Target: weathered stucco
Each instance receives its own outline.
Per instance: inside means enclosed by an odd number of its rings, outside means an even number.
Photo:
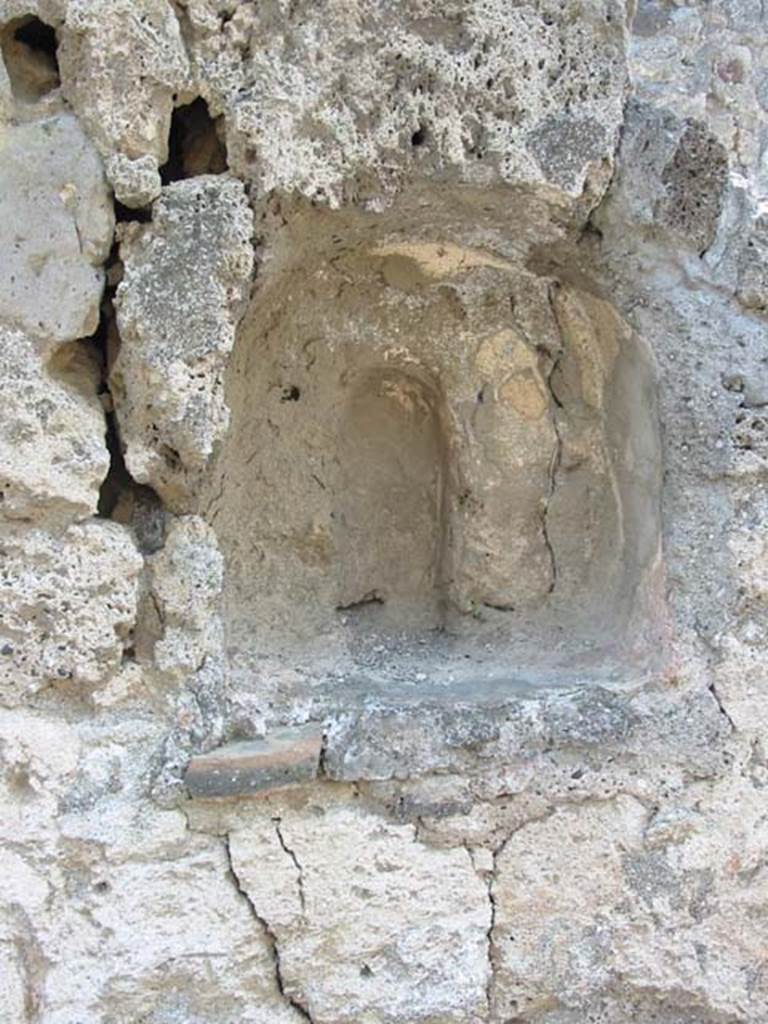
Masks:
[[[0,1018],[9,1024],[757,1024],[768,1021],[768,540],[768,18],[759,0],[312,0],[0,0]]]

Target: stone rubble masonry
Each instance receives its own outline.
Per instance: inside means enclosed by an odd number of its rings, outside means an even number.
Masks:
[[[77,0],[66,4],[59,53],[63,94],[103,157],[117,199],[130,206],[141,207],[158,197],[161,183],[158,169],[167,159],[167,140],[175,95],[190,86],[187,58],[178,21],[170,4],[160,0]]]
[[[104,280],[102,265],[108,255],[114,224],[112,205],[99,156],[74,115],[63,113],[33,123],[4,126],[0,142],[0,249],[3,263],[0,278],[0,319],[37,337],[43,347],[87,337],[95,331],[99,316],[99,302]]]
[[[69,682],[94,687],[108,680],[120,665],[136,617],[139,576],[143,563],[127,530],[117,524],[93,520],[51,533],[39,528],[4,534],[2,542],[3,562],[2,569],[3,605],[1,610],[3,635],[0,687],[6,705],[23,704],[32,694],[53,684]]]
[[[768,1022],[768,488],[768,131],[768,11],[753,0],[0,0],[0,1021],[10,1024],[758,1024]],[[370,586],[367,537],[392,523]],[[401,576],[408,583],[397,629],[382,627]]]
[[[15,523],[64,524],[72,520],[85,520],[96,513],[100,486],[109,469],[109,454],[104,443],[104,411],[97,397],[98,370],[88,352],[76,343],[63,347],[55,357],[45,361],[35,340],[21,330],[0,327],[0,359],[4,384],[3,415],[0,425],[0,486],[4,517]],[[51,435],[60,439],[55,447],[48,442]]]
[[[154,206],[152,223],[126,233],[119,250],[126,270],[116,296],[117,320],[122,343],[110,379],[129,471],[139,482],[152,485],[166,500],[184,506],[216,442],[227,428],[228,412],[223,396],[223,373],[249,289],[253,264],[253,219],[242,184],[231,178],[200,177],[168,186]]]

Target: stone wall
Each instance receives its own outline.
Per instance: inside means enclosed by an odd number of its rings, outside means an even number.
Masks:
[[[761,1024],[768,1020],[768,621],[768,334],[768,12],[753,0],[0,0],[0,1018],[9,1024]]]

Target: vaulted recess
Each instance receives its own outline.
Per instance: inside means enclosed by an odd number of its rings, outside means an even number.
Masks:
[[[658,652],[664,622],[660,552],[660,452],[654,362],[647,348],[583,274],[540,273],[491,242],[492,212],[449,204],[379,215],[335,213],[297,205],[268,248],[252,304],[242,324],[226,387],[232,418],[211,479],[208,512],[226,559],[226,629],[231,670],[240,687],[280,678],[280,700],[296,700],[285,674],[323,703],[379,692],[480,693],[641,677]]]

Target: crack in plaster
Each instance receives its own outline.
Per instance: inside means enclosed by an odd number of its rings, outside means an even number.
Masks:
[[[228,835],[225,835],[223,843],[228,865],[228,874],[239,897],[247,907],[250,914],[259,925],[267,941],[273,959],[276,985],[280,994],[289,1006],[295,1010],[304,1020],[314,1024],[313,1018],[306,1007],[294,996],[287,991],[283,973],[279,943],[276,935],[269,923],[260,913],[241,883],[234,864]]]
[[[330,778],[327,765],[328,745],[328,734],[324,731],[322,738],[318,759],[317,768],[317,776],[318,780],[325,780]],[[359,795],[359,792],[354,795]]]
[[[497,851],[493,851],[492,855],[493,861],[493,866],[487,877],[487,891],[490,908],[490,919],[487,931],[487,955],[489,967],[489,974],[486,989],[486,999],[489,1018],[492,1019],[493,1013],[493,1003],[494,987],[498,965],[498,951],[494,936],[497,913],[497,906],[494,891],[494,885],[496,881],[497,869]]]
[[[549,468],[548,491],[542,512],[542,531],[543,539],[549,555],[551,566],[551,581],[549,593],[553,592],[556,586],[558,573],[555,553],[549,533],[548,524],[548,517],[557,484],[557,477],[561,466],[563,442],[558,417],[558,410],[562,408],[562,403],[558,400],[553,387],[553,376],[557,369],[563,354],[562,339],[560,349],[554,356],[550,355],[551,363],[549,370],[545,378],[545,383],[550,396],[550,415],[555,438],[555,444]],[[548,290],[548,301],[553,315],[557,323],[552,294],[552,286]]]
[[[718,644],[714,642],[701,630],[697,628],[696,635],[704,646],[709,673],[712,673],[717,660],[722,657],[722,651]],[[726,720],[732,732],[738,731],[735,723],[725,706],[719,693],[714,678],[707,684],[707,689],[717,705],[719,712]]]
[[[696,628],[696,635],[704,647],[706,660],[710,677],[718,659],[722,658],[722,651],[718,643],[709,638],[703,630]],[[719,712],[726,720],[732,732],[738,731],[735,723],[725,706],[719,693],[714,678],[707,685],[708,691],[717,705]]]
[[[286,842],[281,829],[281,818],[274,818],[276,834],[281,847],[291,860],[296,868],[297,876],[297,886],[300,904],[302,912],[302,917],[306,917],[306,902],[305,898],[303,869],[294,850],[289,847]]]
[[[486,933],[487,958],[489,971],[486,986],[486,999],[488,1020],[493,1020],[493,989],[497,965],[496,946],[493,935],[496,924],[497,906],[493,890],[493,885],[496,879],[496,854],[492,850],[492,868],[489,870],[478,867],[473,848],[465,843],[464,847],[477,874],[484,877],[490,910],[489,923]]]
[[[717,690],[714,680],[708,685],[707,688],[718,706],[719,711],[724,717],[728,723],[731,731],[736,732],[737,728],[732,718],[726,708]]]

